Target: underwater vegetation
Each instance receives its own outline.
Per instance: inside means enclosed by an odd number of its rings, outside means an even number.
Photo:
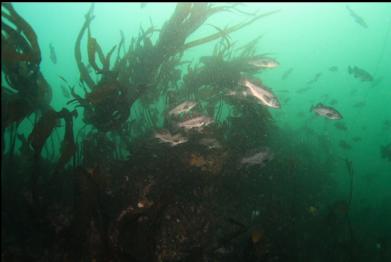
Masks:
[[[137,35],[127,40],[122,32],[118,43],[105,52],[94,35],[94,3],[87,12],[74,44],[74,57],[79,81],[76,85],[61,75],[61,91],[68,105],[57,111],[51,106],[53,90],[40,68],[42,56],[35,31],[25,19],[18,14],[11,3],[2,3],[2,172],[2,260],[8,261],[238,261],[367,261],[371,255],[381,262],[390,254],[388,235],[379,235],[375,246],[365,249],[369,256],[362,256],[363,243],[352,222],[352,208],[355,176],[353,161],[347,158],[340,159],[328,151],[324,137],[317,137],[316,143],[295,139],[291,130],[278,128],[271,112],[281,110],[285,103],[261,76],[266,70],[272,74],[280,65],[277,58],[257,51],[260,35],[244,43],[233,42],[230,35],[280,11],[245,13],[238,4],[177,3],[172,14],[160,28],[153,25],[145,29],[141,27]],[[193,40],[188,39],[205,24],[212,15],[226,12],[240,14],[246,18],[240,23],[222,28],[212,25],[216,32]],[[320,102],[309,109],[328,121],[345,119],[337,109],[339,103],[333,99],[330,107]],[[336,182],[332,175],[338,165],[342,165],[347,183],[347,196],[333,193]],[[212,53],[201,54],[195,62],[183,61],[184,54],[195,47],[214,42]],[[373,76],[356,66],[349,69],[349,74],[362,81],[373,81]],[[50,44],[50,64],[58,64],[60,51]],[[380,148],[381,157],[391,161],[390,144]],[[352,9],[346,7],[355,21],[367,29],[366,23]],[[294,75],[292,67],[279,76],[287,82]],[[314,85],[322,77],[320,71],[307,84]],[[336,122],[335,129],[347,131],[344,122]],[[313,143],[325,152],[320,156],[312,150]],[[341,139],[340,148],[351,149],[351,145]],[[25,122],[31,123],[31,131],[19,127]],[[305,127],[307,139],[316,133]],[[328,71],[337,72],[338,68],[334,65]],[[358,101],[353,107],[366,106]],[[81,118],[83,126],[74,125]],[[140,8],[149,9],[145,2]],[[352,140],[358,144],[361,137]]]

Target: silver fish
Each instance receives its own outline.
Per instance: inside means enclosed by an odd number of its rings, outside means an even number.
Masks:
[[[219,149],[223,147],[221,145],[216,139],[212,138],[201,138],[199,142],[200,144],[208,147],[208,149]]]
[[[185,121],[178,124],[179,127],[187,129],[193,129],[193,128],[197,129],[202,130],[202,128],[214,122],[213,119],[207,116],[199,116]]]
[[[163,130],[159,132],[156,132],[154,136],[154,137],[159,139],[161,142],[168,143],[172,146],[175,146],[184,143],[188,141],[188,139],[180,134],[180,133],[173,135],[168,131],[167,130]]]
[[[192,109],[197,105],[197,103],[193,101],[186,101],[177,106],[173,109],[169,111],[169,115],[172,115],[177,116],[182,113],[188,112]]]
[[[257,85],[251,82],[250,80],[246,79],[241,79],[241,84],[248,88],[249,93],[261,101],[262,104],[273,108],[280,108],[280,104],[277,97],[273,94],[271,90],[270,90],[264,86],[260,85]]]
[[[270,149],[271,148],[266,147],[265,148],[261,148],[260,151],[255,154],[248,157],[244,157],[241,161],[241,164],[250,165],[259,165],[264,166],[266,162],[273,160],[274,156],[274,155]]]
[[[320,77],[322,74],[323,73],[319,72],[314,76],[314,78],[308,81],[307,80],[307,84],[312,84],[318,81]]]
[[[327,118],[333,120],[339,120],[343,118],[343,117],[337,110],[333,108],[322,104],[323,103],[319,103],[315,106],[311,106],[310,112],[311,111],[313,111],[319,115]]]
[[[258,69],[271,68],[275,68],[279,66],[279,62],[272,58],[262,57],[258,58],[257,58],[249,60],[247,63],[248,64]]]

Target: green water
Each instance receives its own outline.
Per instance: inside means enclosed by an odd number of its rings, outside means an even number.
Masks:
[[[391,255],[391,160],[381,156],[381,147],[391,143],[391,112],[389,104],[391,100],[391,3],[247,3],[237,8],[249,12],[281,10],[228,35],[237,48],[262,35],[257,45],[257,54],[267,53],[281,64],[276,68],[263,70],[253,75],[273,90],[281,104],[281,109],[265,108],[271,114],[274,124],[266,139],[274,152],[274,161],[284,161],[290,157],[299,159],[300,184],[306,187],[296,189],[300,208],[300,218],[311,216],[307,209],[314,206],[319,213],[334,201],[348,198],[351,180],[353,190],[349,214],[355,238],[357,254],[355,260],[348,256],[338,256],[339,248],[336,243],[334,256],[328,258],[315,247],[306,246],[310,241],[298,243],[299,255],[290,261],[382,261],[389,259]],[[50,104],[56,112],[65,107],[72,111],[74,106],[68,104],[60,86],[65,84],[58,76],[64,77],[82,95],[84,90],[78,85],[80,75],[74,58],[74,45],[91,3],[14,3],[15,10],[31,25],[37,36],[42,55],[40,69],[52,89],[53,95]],[[139,33],[140,25],[145,31],[151,24],[159,30],[173,13],[176,3],[149,3],[142,9],[139,3],[104,3],[95,5],[94,18],[90,26],[91,33],[101,46],[104,54],[120,41],[120,30],[125,34],[125,49]],[[166,113],[170,108],[165,103],[165,95],[157,96],[146,106],[150,109],[156,108],[156,117],[149,120],[140,101],[136,101],[131,107],[128,121],[134,121],[141,129],[134,128],[128,135],[132,146],[139,138],[165,127]],[[212,16],[185,41],[189,42],[216,32],[215,25],[222,29],[245,21],[249,17],[242,13],[233,11],[218,13]],[[217,40],[185,51],[180,61],[191,61],[194,66],[202,56],[211,56]],[[335,121],[318,116],[309,109],[319,102],[332,106],[343,115],[343,120]],[[58,159],[65,128],[59,127],[50,137],[55,141],[52,148],[47,144],[42,154],[45,159],[54,154],[54,160]],[[358,66],[371,74],[375,80],[368,82],[361,81],[348,73],[348,66]],[[30,116],[19,123],[18,132],[28,136],[32,130],[34,117]],[[214,115],[216,122],[225,122],[233,111],[228,104],[223,104],[221,116]],[[80,107],[74,125],[75,136],[85,124],[83,120],[83,111]],[[274,189],[289,198],[293,193],[291,185],[274,185]],[[128,147],[121,147],[119,138],[112,138],[123,153],[121,161],[133,157]],[[349,13],[346,4],[366,21],[367,28],[359,25]],[[87,62],[87,37],[83,36],[81,47],[83,58]],[[56,65],[50,59],[49,43],[55,47],[57,59]],[[277,253],[258,260],[242,260],[247,261],[279,261]],[[354,172],[352,181],[346,166],[345,159],[351,160]],[[9,128],[5,132],[5,153],[10,150]],[[251,172],[278,176],[269,165],[267,171],[255,170]],[[318,233],[327,244],[332,242],[330,235]],[[336,122],[343,123],[348,130],[342,130],[335,127]],[[183,77],[187,72],[187,64],[180,67]],[[274,192],[269,188],[260,188],[258,193],[267,192]],[[314,238],[315,233],[311,228],[305,233]],[[237,190],[247,191],[250,186],[246,184]],[[345,141],[351,148],[341,147],[341,141]],[[157,32],[151,39],[154,44],[158,36]],[[2,86],[6,85],[2,69]],[[308,84],[319,73],[319,79]],[[354,106],[359,102],[365,102],[364,106]],[[170,155],[171,147],[162,155]],[[284,74],[291,69],[291,73],[284,79]],[[185,85],[182,78],[177,86]],[[178,102],[187,99],[181,97],[177,97]],[[248,136],[257,136],[256,130]],[[2,245],[2,254],[8,248]],[[280,261],[289,261],[283,255]],[[20,141],[16,141],[16,148],[20,147]],[[68,164],[67,169],[73,169],[72,165]],[[182,260],[159,260],[164,261],[186,261]],[[6,170],[12,174],[12,167]],[[313,245],[323,245],[320,241]],[[94,129],[88,125],[86,130]],[[100,79],[94,73],[93,78]],[[2,168],[2,180],[5,172]],[[358,137],[361,141],[353,141]],[[337,70],[330,70],[334,66]]]

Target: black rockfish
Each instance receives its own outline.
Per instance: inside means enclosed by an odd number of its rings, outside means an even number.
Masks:
[[[361,17],[356,13],[348,6],[346,6],[347,10],[348,10],[350,15],[352,16],[356,23],[365,28],[368,28],[368,26],[364,19]]]
[[[348,73],[352,75],[356,78],[360,79],[360,80],[365,82],[366,81],[373,81],[373,79],[372,75],[363,69],[356,66],[353,67],[349,66],[348,69]]]
[[[55,50],[53,45],[50,43],[49,47],[50,49],[50,58],[53,64],[56,64],[57,62],[57,58]]]
[[[281,107],[278,99],[271,90],[267,88],[263,85],[261,84],[257,84],[253,82],[248,79],[245,78],[240,80],[240,84],[248,88],[248,93],[249,93],[260,101],[263,105],[277,109]]]
[[[323,103],[319,103],[315,106],[312,106],[310,110],[310,111],[314,111],[316,113],[321,116],[323,116],[332,120],[338,120],[343,118],[341,114],[335,109],[331,107],[321,104]]]

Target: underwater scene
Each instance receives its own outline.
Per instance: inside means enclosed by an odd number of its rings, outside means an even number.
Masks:
[[[1,3],[1,118],[2,134],[1,180],[1,261],[90,261],[173,262],[275,262],[279,261],[300,262],[383,262],[391,259],[391,3],[171,3],[146,2],[134,3]]]

